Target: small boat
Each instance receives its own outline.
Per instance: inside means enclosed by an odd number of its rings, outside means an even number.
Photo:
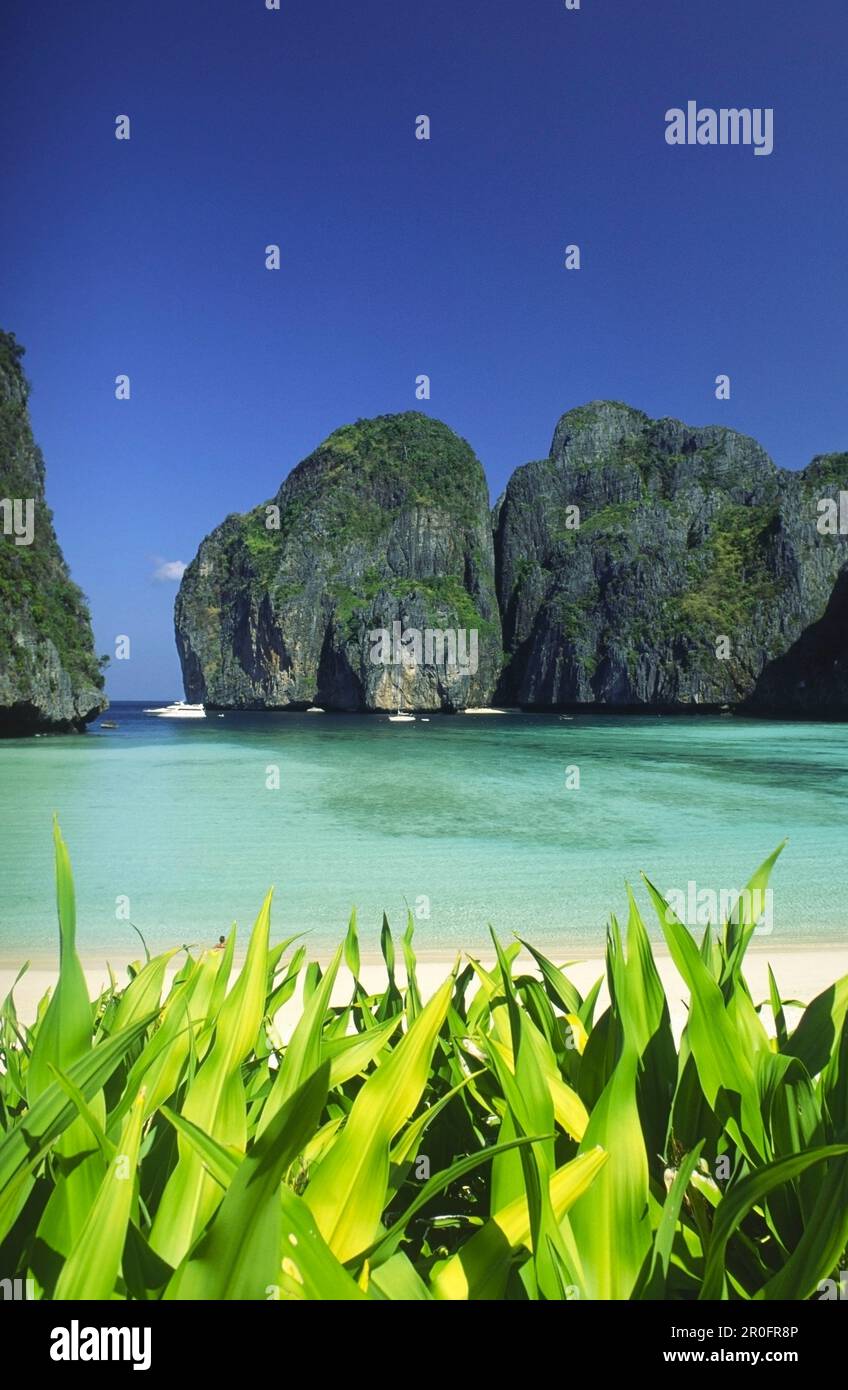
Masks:
[[[113,721],[102,720],[100,723],[100,727],[106,729],[117,729],[119,726],[117,722]]]
[[[307,714],[313,714],[324,713],[325,711],[322,707],[314,706],[309,706],[306,711]]]
[[[510,713],[506,709],[491,707],[466,707],[463,711],[464,714],[473,716],[478,715],[504,715]]]
[[[201,704],[189,704],[178,700],[168,706],[144,709],[145,713],[155,715],[162,718],[206,718],[205,707]]]
[[[414,714],[403,712],[399,704],[396,714],[389,715],[390,722],[415,722],[416,717]]]

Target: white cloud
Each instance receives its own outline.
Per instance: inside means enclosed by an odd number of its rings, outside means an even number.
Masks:
[[[179,560],[169,561],[165,560],[160,557],[155,557],[156,566],[152,576],[155,581],[164,583],[180,581],[187,567],[185,562]]]

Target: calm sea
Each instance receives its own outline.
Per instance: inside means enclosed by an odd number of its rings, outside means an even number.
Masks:
[[[139,705],[115,704],[107,713],[118,729],[0,743],[0,955],[7,959],[53,952],[56,938],[51,836],[51,814],[58,812],[75,870],[81,950],[135,950],[138,941],[121,913],[127,913],[152,946],[212,942],[235,921],[248,928],[269,885],[275,885],[274,936],[307,930],[313,951],[337,943],[356,904],[365,948],[376,948],[382,911],[400,932],[409,904],[416,916],[416,944],[422,952],[485,946],[488,922],[506,939],[514,931],[564,955],[601,944],[608,913],[625,914],[624,883],[644,869],[661,889],[715,893],[739,887],[784,836],[790,841],[774,875],[773,944],[848,940],[848,725],[770,723],[718,717],[456,716],[396,725],[381,716],[229,715],[185,722],[156,720]]]

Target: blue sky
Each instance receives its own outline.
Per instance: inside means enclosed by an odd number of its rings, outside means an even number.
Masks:
[[[152,578],[159,563],[191,559],[200,540],[229,512],[255,506],[330,430],[357,417],[416,408],[415,376],[428,373],[433,395],[424,408],[467,437],[485,465],[494,499],[516,465],[546,453],[559,414],[594,397],[621,398],[653,414],[729,424],[757,437],[782,466],[801,467],[817,452],[848,447],[845,272],[848,10],[842,0],[583,0],[577,13],[558,0],[299,0],[270,13],[262,0],[40,0],[3,18],[4,212],[0,261],[1,323],[25,344],[34,427],[48,466],[48,494],[65,554],[92,607],[99,651],[112,651],[117,633],[132,636],[132,660],[112,663],[107,686],[113,699],[172,696],[182,692],[171,624],[176,584]],[[665,111],[694,99],[704,106],[774,108],[775,151],[765,159],[748,148],[675,148],[665,144]],[[563,269],[566,244],[581,245],[582,270]],[[114,377],[130,374],[131,401],[114,400]],[[265,270],[264,246],[281,245],[281,271]],[[131,116],[131,141],[114,140],[115,116]],[[414,139],[415,116],[431,116],[431,141]],[[714,399],[717,374],[732,376],[731,400]]]

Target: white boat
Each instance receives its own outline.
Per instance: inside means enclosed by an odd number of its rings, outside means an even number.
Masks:
[[[201,704],[188,704],[182,701],[175,701],[170,706],[144,709],[145,713],[155,715],[162,718],[206,718],[205,707]]]
[[[389,715],[390,722],[415,722],[416,716],[413,714],[402,711],[400,705],[399,705],[396,713]]]

